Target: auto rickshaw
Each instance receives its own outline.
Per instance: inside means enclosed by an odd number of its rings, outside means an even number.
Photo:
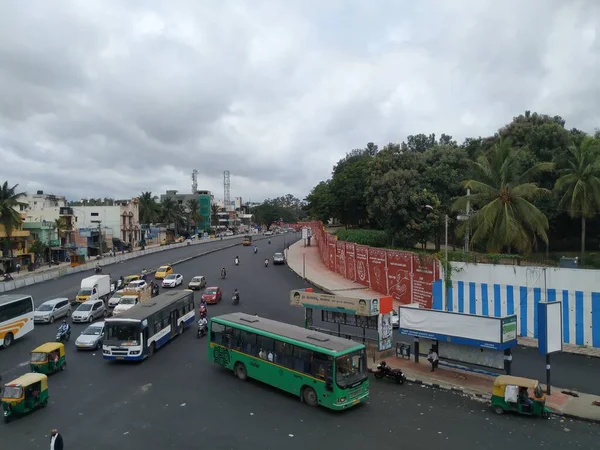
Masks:
[[[38,408],[47,406],[49,397],[48,391],[47,376],[43,374],[35,373],[27,373],[5,385],[2,396],[2,401],[3,417],[5,422],[9,422],[14,416],[28,413]]]
[[[549,417],[550,411],[545,405],[546,399],[541,386],[537,380],[519,377],[504,375],[500,375],[494,382],[493,392],[491,400],[491,405],[495,414],[503,414],[506,412],[513,412],[526,415],[544,417]],[[529,390],[533,392],[533,397],[529,397]]]
[[[124,278],[124,286],[126,286],[130,283],[141,279],[141,275],[129,275]]]
[[[65,348],[63,343],[57,342],[49,342],[39,346],[31,352],[30,361],[30,368],[32,372],[48,375],[64,369],[66,365]]]

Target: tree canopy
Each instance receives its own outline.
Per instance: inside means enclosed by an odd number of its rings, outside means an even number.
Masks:
[[[341,224],[348,229],[371,229],[385,232],[389,246],[412,248],[429,242],[440,248],[444,235],[445,214],[448,218],[450,244],[456,244],[468,232],[471,249],[499,253],[517,253],[525,255],[532,252],[555,250],[565,251],[577,249],[580,238],[582,253],[585,246],[585,230],[600,230],[600,133],[589,135],[579,129],[566,129],[564,118],[525,111],[492,136],[466,138],[461,145],[449,135],[422,134],[410,135],[401,143],[389,143],[380,149],[373,143],[366,144],[365,148],[352,150],[334,166],[330,178],[317,184],[306,198],[305,209],[310,218]],[[586,241],[597,249],[600,238],[595,231]],[[581,227],[573,228],[574,220],[580,221]]]

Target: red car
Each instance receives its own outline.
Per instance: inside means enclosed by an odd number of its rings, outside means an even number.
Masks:
[[[207,287],[202,295],[202,300],[203,300],[208,304],[216,304],[220,302],[222,298],[222,292],[221,288],[217,287]]]

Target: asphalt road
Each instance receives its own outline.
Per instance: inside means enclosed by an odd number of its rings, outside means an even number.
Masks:
[[[272,449],[339,448],[356,449],[374,447],[385,449],[401,446],[413,450],[440,448],[472,448],[476,445],[491,450],[545,448],[594,448],[600,437],[600,427],[582,422],[523,418],[509,415],[495,416],[486,405],[453,393],[408,385],[400,386],[384,381],[372,380],[372,397],[369,403],[341,413],[334,413],[322,408],[310,408],[296,398],[254,381],[240,382],[230,373],[207,361],[207,338],[198,340],[192,330],[167,345],[148,360],[138,364],[107,363],[99,352],[76,352],[72,339],[67,348],[68,369],[49,378],[51,402],[48,407],[7,424],[0,424],[1,439],[17,449],[48,449],[48,431],[55,427],[63,433],[66,449],[194,449],[208,445],[213,449]],[[194,275],[206,275],[209,284],[220,283],[225,295],[221,304],[209,307],[209,315],[216,315],[238,310],[296,324],[303,323],[303,311],[289,306],[289,289],[302,287],[303,282],[284,266],[264,268],[262,263],[265,252],[272,253],[283,246],[283,237],[276,237],[270,246],[263,242],[258,255],[253,255],[251,249],[238,247],[221,251],[178,265],[176,270],[183,274],[186,282]],[[55,326],[38,326],[33,334],[0,353],[0,362],[6,380],[27,370],[18,363],[26,361],[28,351],[36,345],[54,337]],[[229,299],[235,287],[241,291],[241,304],[233,307]],[[218,268],[228,267],[228,278],[223,281],[218,278]],[[241,265],[234,268],[232,262],[236,254],[240,256]],[[74,338],[84,326],[74,325]],[[126,272],[138,271],[126,265]]]

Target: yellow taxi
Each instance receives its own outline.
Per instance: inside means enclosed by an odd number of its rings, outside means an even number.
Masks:
[[[157,269],[157,270],[154,276],[155,279],[163,279],[168,275],[172,274],[173,270],[171,266],[162,266]]]
[[[141,275],[129,275],[124,278],[124,285],[126,286],[130,283],[141,279]]]

